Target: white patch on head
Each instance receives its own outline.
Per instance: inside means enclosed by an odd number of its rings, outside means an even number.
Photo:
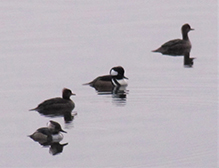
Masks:
[[[119,75],[118,74],[118,72],[112,69],[110,72],[110,75],[115,76]]]

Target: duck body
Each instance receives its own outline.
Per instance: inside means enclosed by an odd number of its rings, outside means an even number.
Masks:
[[[181,29],[182,35],[182,39],[177,39],[171,40],[165,43],[160,47],[158,49],[151,51],[154,52],[159,52],[163,54],[163,55],[180,56],[184,55],[188,53],[190,53],[191,49],[192,46],[188,36],[188,32],[195,29],[192,29],[189,24],[184,24]]]
[[[38,111],[38,112],[46,115],[47,114],[63,114],[71,112],[75,107],[75,104],[70,98],[71,95],[75,95],[75,94],[71,92],[71,90],[64,88],[62,98],[61,97],[53,98],[46,100],[39,104],[36,108],[30,110],[34,110]]]
[[[98,91],[112,91],[114,87],[127,86],[128,84],[128,78],[125,77],[124,74],[125,71],[124,71],[123,67],[119,66],[115,67],[113,67],[110,71],[110,75],[106,75],[100,76],[96,78],[92,81],[88,83],[84,84],[86,85],[90,85],[90,86],[95,88]]]
[[[103,75],[105,76],[100,76],[96,78],[92,81],[88,83],[91,87],[99,87],[103,86],[112,87],[113,89],[112,76],[110,75]]]
[[[51,130],[46,127],[42,127],[42,128],[37,129],[34,133],[29,136],[35,141],[42,142],[52,142],[53,139],[55,139],[51,136],[53,135],[51,131]]]
[[[74,109],[75,105],[73,101],[69,99],[70,100],[68,100],[61,98],[53,98],[51,99],[45,100],[45,101],[39,104],[36,108],[35,108],[31,110],[35,110],[39,112],[40,113],[44,113],[42,114],[48,113],[46,114],[61,113],[59,114],[71,111]]]
[[[191,45],[190,41],[186,40],[176,39],[175,40],[171,40],[165,43],[159,48],[158,49],[153,51],[154,52],[159,52],[163,54],[164,55],[181,56],[187,54],[185,53],[190,53],[191,49]]]

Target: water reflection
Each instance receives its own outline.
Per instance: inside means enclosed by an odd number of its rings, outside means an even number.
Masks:
[[[99,85],[95,86],[90,86],[92,87],[96,90],[98,94],[112,94],[114,89],[114,87],[115,86],[111,85],[108,86],[104,85],[97,86]]]
[[[41,145],[45,147],[50,147],[49,152],[50,153],[53,155],[55,155],[62,152],[63,151],[63,147],[67,145],[69,143],[61,144],[59,143],[63,138],[64,137],[62,133],[60,132],[68,133],[62,129],[60,125],[60,124],[54,121],[50,121],[47,125],[47,127],[42,127],[36,130],[33,134],[29,135],[30,138],[37,142]]]
[[[106,88],[101,87],[101,89],[99,88],[94,87],[97,92],[98,95],[112,95],[113,104],[115,104],[119,106],[121,106],[122,104],[122,106],[126,104],[126,102],[128,91],[126,88],[128,87],[126,86],[120,86],[116,87],[107,87],[109,88],[105,87]]]
[[[63,117],[65,122],[65,123],[69,123],[73,121],[75,116],[77,115],[76,111],[75,113],[73,113],[70,111],[65,111],[61,110],[58,112],[57,110],[56,113],[47,114],[49,113],[45,112],[45,113],[41,111],[41,112],[38,111],[40,114],[46,117]]]
[[[192,68],[194,63],[194,59],[197,59],[193,57],[190,57],[190,53],[187,53],[183,56],[184,58],[183,62],[184,66],[184,67],[188,68]],[[173,55],[169,55],[167,56],[171,56]],[[176,57],[175,55],[174,57]]]
[[[190,58],[190,53],[188,53],[184,55],[184,66],[187,67],[192,67],[194,63],[194,61],[192,61],[196,58]]]
[[[49,153],[53,155],[56,155],[63,152],[64,145],[65,146],[69,144],[67,143],[62,144],[55,142],[57,143],[52,143],[50,146]]]
[[[126,103],[128,91],[129,90],[123,89],[120,88],[120,89],[117,90],[117,88],[115,92],[113,92],[112,96],[112,100],[113,104],[117,105],[118,106],[124,106]]]
[[[56,155],[63,152],[64,145],[65,146],[69,144],[67,143],[61,144],[58,142],[48,142],[50,143],[39,144],[42,145],[44,147],[50,148],[49,149],[49,153],[53,155]]]

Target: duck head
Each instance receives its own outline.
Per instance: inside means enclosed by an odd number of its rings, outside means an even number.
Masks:
[[[66,131],[62,130],[61,125],[58,123],[54,121],[50,120],[47,125],[48,125],[48,127],[52,132],[53,133],[57,133],[61,132],[68,133]]]
[[[124,76],[125,71],[124,71],[123,67],[119,66],[116,67],[114,67],[110,70],[110,74],[111,76],[116,78],[117,79],[124,79],[122,78],[129,79]]]
[[[72,91],[70,89],[64,88],[62,92],[62,95],[63,99],[70,99],[70,96],[75,95],[77,94],[72,93]]]

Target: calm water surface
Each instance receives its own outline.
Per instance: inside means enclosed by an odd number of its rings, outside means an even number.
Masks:
[[[0,92],[1,104],[0,111],[1,115],[0,166],[5,167],[161,167],[217,167],[217,162],[217,35],[217,1],[182,0],[154,1],[132,0],[124,1],[102,1],[98,0],[90,1],[85,0],[75,1],[12,1],[0,1],[1,38],[0,43],[0,74],[1,82]],[[45,117],[36,112],[28,111],[44,100],[53,97],[61,96],[61,90],[65,87],[70,88],[77,95],[71,99],[77,104],[73,112],[78,114],[71,123],[65,123],[63,117]],[[91,87],[81,85],[90,81],[99,75],[107,74],[112,66],[122,65],[126,71],[125,75],[130,79],[126,98],[120,98],[110,94],[99,94]],[[190,57],[195,57],[193,68],[183,67],[183,57],[162,56],[161,54],[150,52],[165,42],[172,39],[181,37],[180,27],[185,23],[189,23],[196,30],[188,34],[193,46]],[[68,143],[59,154],[53,156],[49,152],[49,147],[43,147],[26,136],[32,133],[38,128],[43,127],[51,119],[59,122],[67,132],[60,144]]]

